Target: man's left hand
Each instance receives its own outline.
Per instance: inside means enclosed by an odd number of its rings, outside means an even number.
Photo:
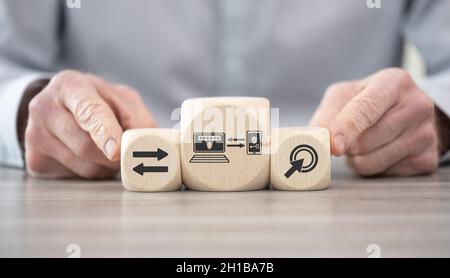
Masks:
[[[439,160],[439,140],[434,103],[419,87],[407,72],[401,69],[392,68],[380,71],[362,80],[338,83],[330,86],[327,90],[311,121],[311,126],[321,126],[329,129],[331,136],[331,151],[333,155],[339,156],[345,154],[349,165],[360,175],[369,176],[381,174],[386,175],[402,176],[432,173],[437,168]]]

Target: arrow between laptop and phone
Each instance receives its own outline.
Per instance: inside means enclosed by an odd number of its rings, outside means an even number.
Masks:
[[[233,138],[231,137],[227,139],[227,141],[232,142],[241,142],[245,141],[245,138]]]
[[[159,148],[158,147],[157,151],[137,151],[133,152],[133,157],[144,158],[156,158],[158,162],[166,157],[167,157],[168,153],[163,150]],[[143,162],[133,168],[133,170],[137,173],[142,176],[146,173],[155,173],[168,172],[168,166],[145,166]]]
[[[228,144],[227,147],[236,147],[241,148],[245,146],[245,145],[241,143],[239,144]]]

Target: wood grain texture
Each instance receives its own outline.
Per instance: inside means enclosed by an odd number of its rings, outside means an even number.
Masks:
[[[82,257],[317,257],[368,257],[367,246],[374,243],[380,245],[382,257],[450,257],[450,167],[440,168],[436,174],[424,177],[363,179],[356,176],[347,169],[342,159],[332,159],[332,186],[327,190],[320,191],[292,192],[269,190],[245,192],[199,192],[187,190],[150,194],[143,194],[124,190],[120,181],[49,180],[29,178],[20,170],[0,169],[0,257],[67,257],[66,246],[74,243],[80,245]]]
[[[123,185],[127,190],[134,191],[154,192],[157,191],[170,191],[180,189],[182,185],[181,178],[181,170],[179,152],[179,131],[174,129],[150,128],[148,129],[136,129],[128,130],[123,134],[121,146],[121,174]]]
[[[274,188],[281,190],[320,190],[328,188],[330,184],[330,141],[328,129],[323,128],[309,127],[303,128],[289,128],[273,129],[271,139],[272,144],[271,167],[271,183]]]
[[[182,178],[184,185],[191,189],[203,191],[241,191],[262,189],[268,186],[270,170],[270,146],[269,142],[270,122],[270,104],[268,100],[263,98],[231,97],[222,97],[218,98],[200,98],[187,100],[182,104],[180,129],[181,137],[181,148]],[[197,138],[207,138],[203,136],[214,136],[220,138],[221,142],[215,141],[214,145],[196,146]],[[260,150],[256,153],[249,144],[257,144],[259,138]],[[249,142],[253,140],[257,143]]]

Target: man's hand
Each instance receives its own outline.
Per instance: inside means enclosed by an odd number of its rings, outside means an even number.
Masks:
[[[363,80],[339,83],[333,85],[328,88],[320,105],[314,115],[310,125],[326,127],[331,131],[331,154],[338,156],[346,154],[348,163],[359,175],[368,176],[380,174],[405,176],[431,173],[437,168],[439,159],[439,143],[435,115],[435,108],[433,102],[415,83],[406,71],[394,68],[380,71]]]
[[[130,128],[152,127],[156,125],[150,113],[146,108],[137,92],[123,85],[110,84],[96,76],[75,71],[66,70],[55,75],[41,92],[30,101],[28,121],[25,133],[25,155],[27,170],[33,176],[53,178],[71,177],[94,178],[105,178],[114,176],[119,168],[120,144],[123,131]]]

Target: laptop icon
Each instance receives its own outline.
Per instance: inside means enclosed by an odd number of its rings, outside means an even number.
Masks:
[[[193,134],[193,150],[196,154],[190,159],[190,163],[229,163],[229,159],[223,153],[225,152],[226,140],[225,133],[221,132],[197,132]]]

